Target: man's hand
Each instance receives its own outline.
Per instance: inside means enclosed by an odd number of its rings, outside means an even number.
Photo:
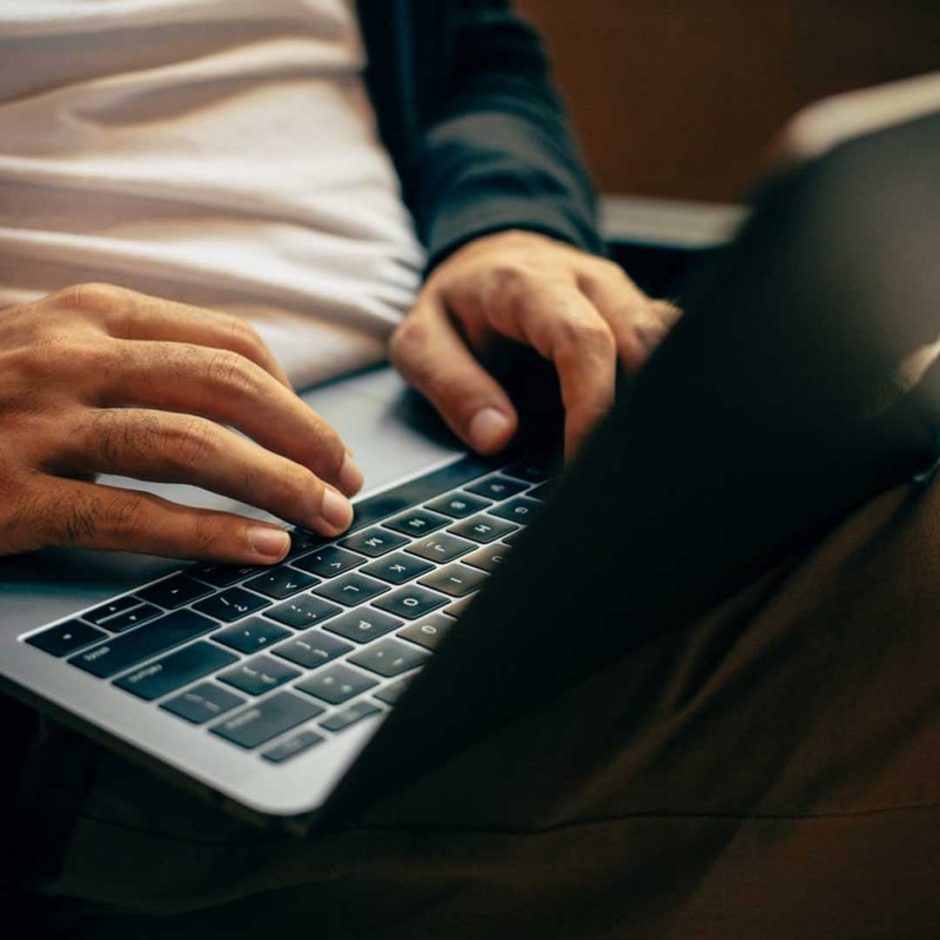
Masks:
[[[639,368],[678,316],[678,310],[668,302],[650,300],[615,264],[533,232],[508,231],[476,239],[453,254],[433,272],[411,312],[392,337],[391,358],[403,376],[434,404],[452,430],[470,446],[483,454],[502,450],[516,431],[518,416],[506,392],[477,359],[498,335],[528,345],[554,364],[559,378],[565,417],[565,450],[569,456],[595,422],[613,403],[617,360],[632,372]]]
[[[29,304],[0,311],[0,555],[55,545],[140,551],[169,556],[246,563],[270,563],[284,557],[290,541],[281,528],[231,514],[192,509],[140,492],[96,484],[95,475],[104,472],[157,481],[190,483],[251,504],[330,536],[347,528],[353,514],[347,498],[361,486],[362,477],[337,434],[291,391],[288,381],[257,334],[238,319],[104,285],[80,285]],[[250,441],[222,425],[232,425],[254,438]]]

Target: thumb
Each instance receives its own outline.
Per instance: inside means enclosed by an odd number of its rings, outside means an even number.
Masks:
[[[480,364],[454,327],[440,300],[431,296],[420,297],[416,306],[392,336],[390,347],[391,360],[404,378],[431,402],[454,433],[473,449],[482,454],[495,453],[504,448],[517,430],[518,416],[505,390]]]

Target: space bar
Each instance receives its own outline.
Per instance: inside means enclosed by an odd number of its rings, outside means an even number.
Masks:
[[[67,661],[73,665],[100,678],[107,678],[148,658],[171,649],[191,639],[209,632],[218,626],[217,622],[188,609],[184,609],[169,614],[130,632],[86,650]]]

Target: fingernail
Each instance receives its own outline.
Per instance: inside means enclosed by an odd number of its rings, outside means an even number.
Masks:
[[[351,524],[353,513],[352,505],[344,496],[332,489],[326,488],[322,502],[321,511],[323,519],[331,526],[344,531]]]
[[[363,484],[364,478],[362,472],[355,462],[350,451],[347,450],[338,475],[338,482],[341,489],[348,495],[352,495],[359,491]]]
[[[483,452],[494,450],[501,446],[505,441],[506,434],[511,424],[510,419],[502,412],[490,405],[479,410],[470,421],[468,429],[468,434],[471,445],[474,449]]]
[[[271,527],[256,526],[248,529],[248,541],[252,548],[257,554],[274,559],[279,559],[287,553],[290,545],[290,540],[288,534],[282,530]]]

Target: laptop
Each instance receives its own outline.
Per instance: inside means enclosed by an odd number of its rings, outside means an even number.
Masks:
[[[817,168],[855,159],[854,141],[886,136],[889,157],[894,123],[915,130],[903,140],[904,151],[936,140],[940,82],[934,78],[877,92],[879,109],[862,108],[856,95],[800,116],[785,135],[785,155],[741,236],[690,286],[686,315],[572,465],[562,473],[546,453],[522,452],[487,461],[424,438],[393,412],[404,399],[386,370],[359,379],[369,390],[354,404],[387,430],[362,462],[411,459],[410,469],[360,497],[352,529],[333,540],[295,529],[289,556],[274,569],[197,564],[138,579],[111,596],[24,627],[24,598],[11,617],[11,585],[38,563],[50,595],[57,581],[48,559],[5,562],[0,589],[0,678],[6,691],[255,821],[300,834],[348,820],[372,799],[432,767],[649,636],[700,613],[889,482],[882,463],[864,457],[873,435],[893,439],[880,411],[864,437],[840,433],[850,406],[836,394],[807,419],[820,390],[796,383],[796,399],[780,404],[771,379],[781,367],[753,325],[756,299],[770,309],[768,335],[780,328],[767,288],[772,279],[778,299],[805,268],[800,203],[811,198]],[[682,497],[689,473],[701,478],[698,501]],[[906,335],[885,354],[892,360],[920,340]],[[903,456],[913,470],[929,458],[927,445]],[[330,389],[308,397],[330,419]],[[596,532],[626,519],[630,525],[600,541]],[[767,258],[794,259],[790,270],[768,269]],[[825,363],[825,343],[805,356]],[[714,326],[716,306],[727,307],[722,326]],[[862,466],[848,486],[843,470]],[[83,568],[73,553],[55,557]],[[831,450],[821,473],[820,448]],[[839,387],[852,389],[851,369]],[[783,494],[768,507],[767,492]]]

